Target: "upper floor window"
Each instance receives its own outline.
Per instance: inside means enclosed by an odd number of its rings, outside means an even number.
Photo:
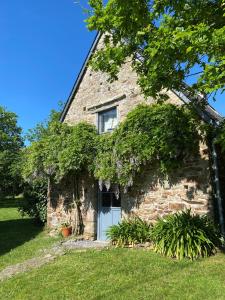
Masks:
[[[112,130],[115,129],[117,125],[117,110],[116,108],[112,108],[98,113],[98,129],[100,134],[103,133],[114,131]]]

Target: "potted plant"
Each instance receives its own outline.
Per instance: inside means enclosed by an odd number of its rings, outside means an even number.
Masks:
[[[72,233],[72,226],[68,223],[64,222],[66,223],[62,223],[61,226],[61,232],[63,236],[63,237],[67,237],[71,235]]]

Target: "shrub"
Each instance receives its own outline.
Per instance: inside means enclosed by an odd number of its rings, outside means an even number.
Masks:
[[[20,205],[18,209],[22,216],[26,215],[26,214],[31,217],[34,218],[42,223],[45,223],[47,218],[47,185],[45,180],[38,180],[26,185],[24,189],[24,201],[20,203]]]
[[[146,222],[138,217],[134,217],[126,219],[125,219],[120,223],[118,225],[114,225],[109,228],[107,232],[107,237],[111,240],[114,245],[118,246],[123,247],[127,245],[133,245],[138,243],[142,243],[150,241],[151,225]]]
[[[212,255],[216,252],[216,247],[220,245],[220,238],[219,231],[215,227],[213,223],[206,215],[202,216],[196,215],[191,214],[191,210],[186,210],[188,211],[179,212],[168,216],[164,219],[159,219],[153,228],[151,237],[154,245],[154,250],[159,253],[163,254],[163,255],[180,259],[186,258],[190,258],[191,260]]]

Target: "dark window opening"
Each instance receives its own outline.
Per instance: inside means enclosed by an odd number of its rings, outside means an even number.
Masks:
[[[107,191],[108,190],[104,187],[102,191],[100,192],[101,206],[104,207],[121,207],[121,199],[119,194],[119,198],[111,189]]]

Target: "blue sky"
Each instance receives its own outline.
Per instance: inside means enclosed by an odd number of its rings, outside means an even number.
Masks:
[[[73,0],[39,0],[35,1],[27,0],[0,0],[0,105],[5,106],[8,110],[16,112],[19,118],[19,123],[23,128],[25,132],[47,117],[52,108],[57,108],[59,101],[65,101],[71,90],[75,80],[93,40],[95,33],[88,32],[85,26],[84,20],[86,16],[83,12],[81,6]],[[225,116],[224,96],[219,96],[217,102],[212,105]],[[80,1],[85,5],[86,1]]]
[[[16,112],[19,118],[19,123],[25,131],[46,118],[52,108],[58,108],[58,101],[65,101],[70,93],[76,77],[80,69],[94,37],[95,33],[88,32],[85,26],[84,20],[86,16],[83,12],[81,6],[72,0],[39,0],[35,1],[25,0],[0,0],[0,104],[7,108],[8,110]]]

